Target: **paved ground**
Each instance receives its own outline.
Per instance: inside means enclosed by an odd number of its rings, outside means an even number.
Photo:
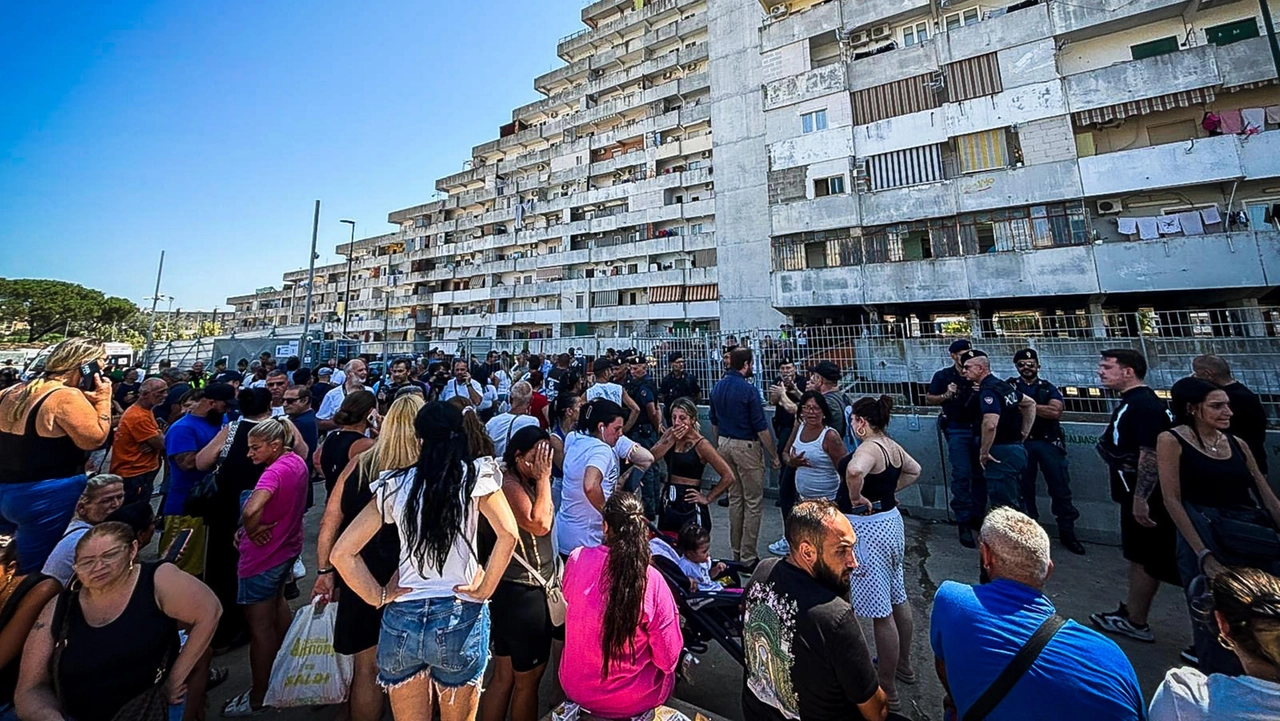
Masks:
[[[898,686],[906,705],[904,713],[917,721],[941,720],[942,688],[934,676],[928,642],[928,612],[934,590],[944,579],[977,582],[977,553],[959,545],[952,525],[907,520],[907,584],[916,619],[913,663],[921,680],[916,686]],[[1089,554],[1081,559],[1054,546],[1055,571],[1047,590],[1061,614],[1086,624],[1089,613],[1114,609],[1125,589],[1125,566],[1118,548],[1088,544]],[[1179,665],[1178,651],[1189,643],[1190,631],[1180,590],[1165,586],[1159,594],[1150,620],[1159,637],[1154,645],[1122,640],[1118,642],[1134,663],[1145,695],[1148,700],[1168,668]],[[691,672],[689,681],[678,684],[675,697],[728,719],[742,719],[739,699],[742,686],[742,668],[714,645]],[[210,693],[208,717],[215,720],[224,702],[250,685],[247,647],[214,659],[216,665],[230,667],[229,682]],[[292,721],[328,721],[336,716],[336,709],[295,709],[269,713],[266,717]],[[713,556],[727,552],[727,509],[713,507]],[[768,501],[761,536],[761,548],[781,536],[781,518]],[[307,517],[308,540],[305,561],[309,571],[314,571],[314,541],[321,510],[317,505]],[[302,582],[303,596],[294,606],[305,604],[314,575]],[[869,645],[872,638],[869,622],[863,626]]]

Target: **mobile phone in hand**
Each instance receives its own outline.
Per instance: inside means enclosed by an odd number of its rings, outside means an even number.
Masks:
[[[172,563],[176,563],[180,558],[191,538],[193,531],[188,528],[177,532],[169,546],[166,550],[163,560]]]
[[[94,360],[80,365],[81,378],[78,384],[78,388],[87,392],[92,392],[97,387],[97,377],[101,375],[101,369],[98,361]]]

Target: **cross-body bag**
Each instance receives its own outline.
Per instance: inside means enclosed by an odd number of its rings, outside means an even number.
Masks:
[[[513,553],[512,557],[528,571],[544,590],[546,597],[548,614],[554,627],[564,626],[567,606],[562,589],[563,567],[559,558],[558,554],[553,554],[555,569],[552,579],[544,579],[542,575],[519,553]]]
[[[1037,629],[995,680],[979,697],[963,716],[963,721],[980,721],[988,716],[999,704],[1032,666],[1044,648],[1067,621],[1056,613],[1049,616]]]
[[[218,490],[218,477],[223,463],[226,459],[233,444],[239,427],[240,419],[236,419],[229,424],[227,435],[218,457],[218,463],[212,471],[191,487],[183,506],[183,515],[195,517],[202,517],[207,516]]]

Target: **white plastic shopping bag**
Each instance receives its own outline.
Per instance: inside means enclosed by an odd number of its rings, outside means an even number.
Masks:
[[[352,660],[349,656],[338,654],[332,649],[337,607],[335,603],[327,603],[321,611],[314,600],[312,604],[298,610],[272,666],[269,686],[264,701],[265,705],[278,708],[336,704],[346,701],[352,675]]]

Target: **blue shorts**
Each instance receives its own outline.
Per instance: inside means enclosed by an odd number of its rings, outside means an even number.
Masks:
[[[460,600],[453,597],[446,597],[392,603],[385,607],[377,649],[378,683],[385,688],[392,688],[423,674],[428,674],[437,686],[444,688],[454,688],[480,684],[487,666],[490,635],[490,617],[488,604]]]
[[[274,600],[282,594],[285,584],[292,578],[291,571],[295,559],[289,559],[283,563],[264,572],[247,578],[238,578],[237,605],[250,605]]]

